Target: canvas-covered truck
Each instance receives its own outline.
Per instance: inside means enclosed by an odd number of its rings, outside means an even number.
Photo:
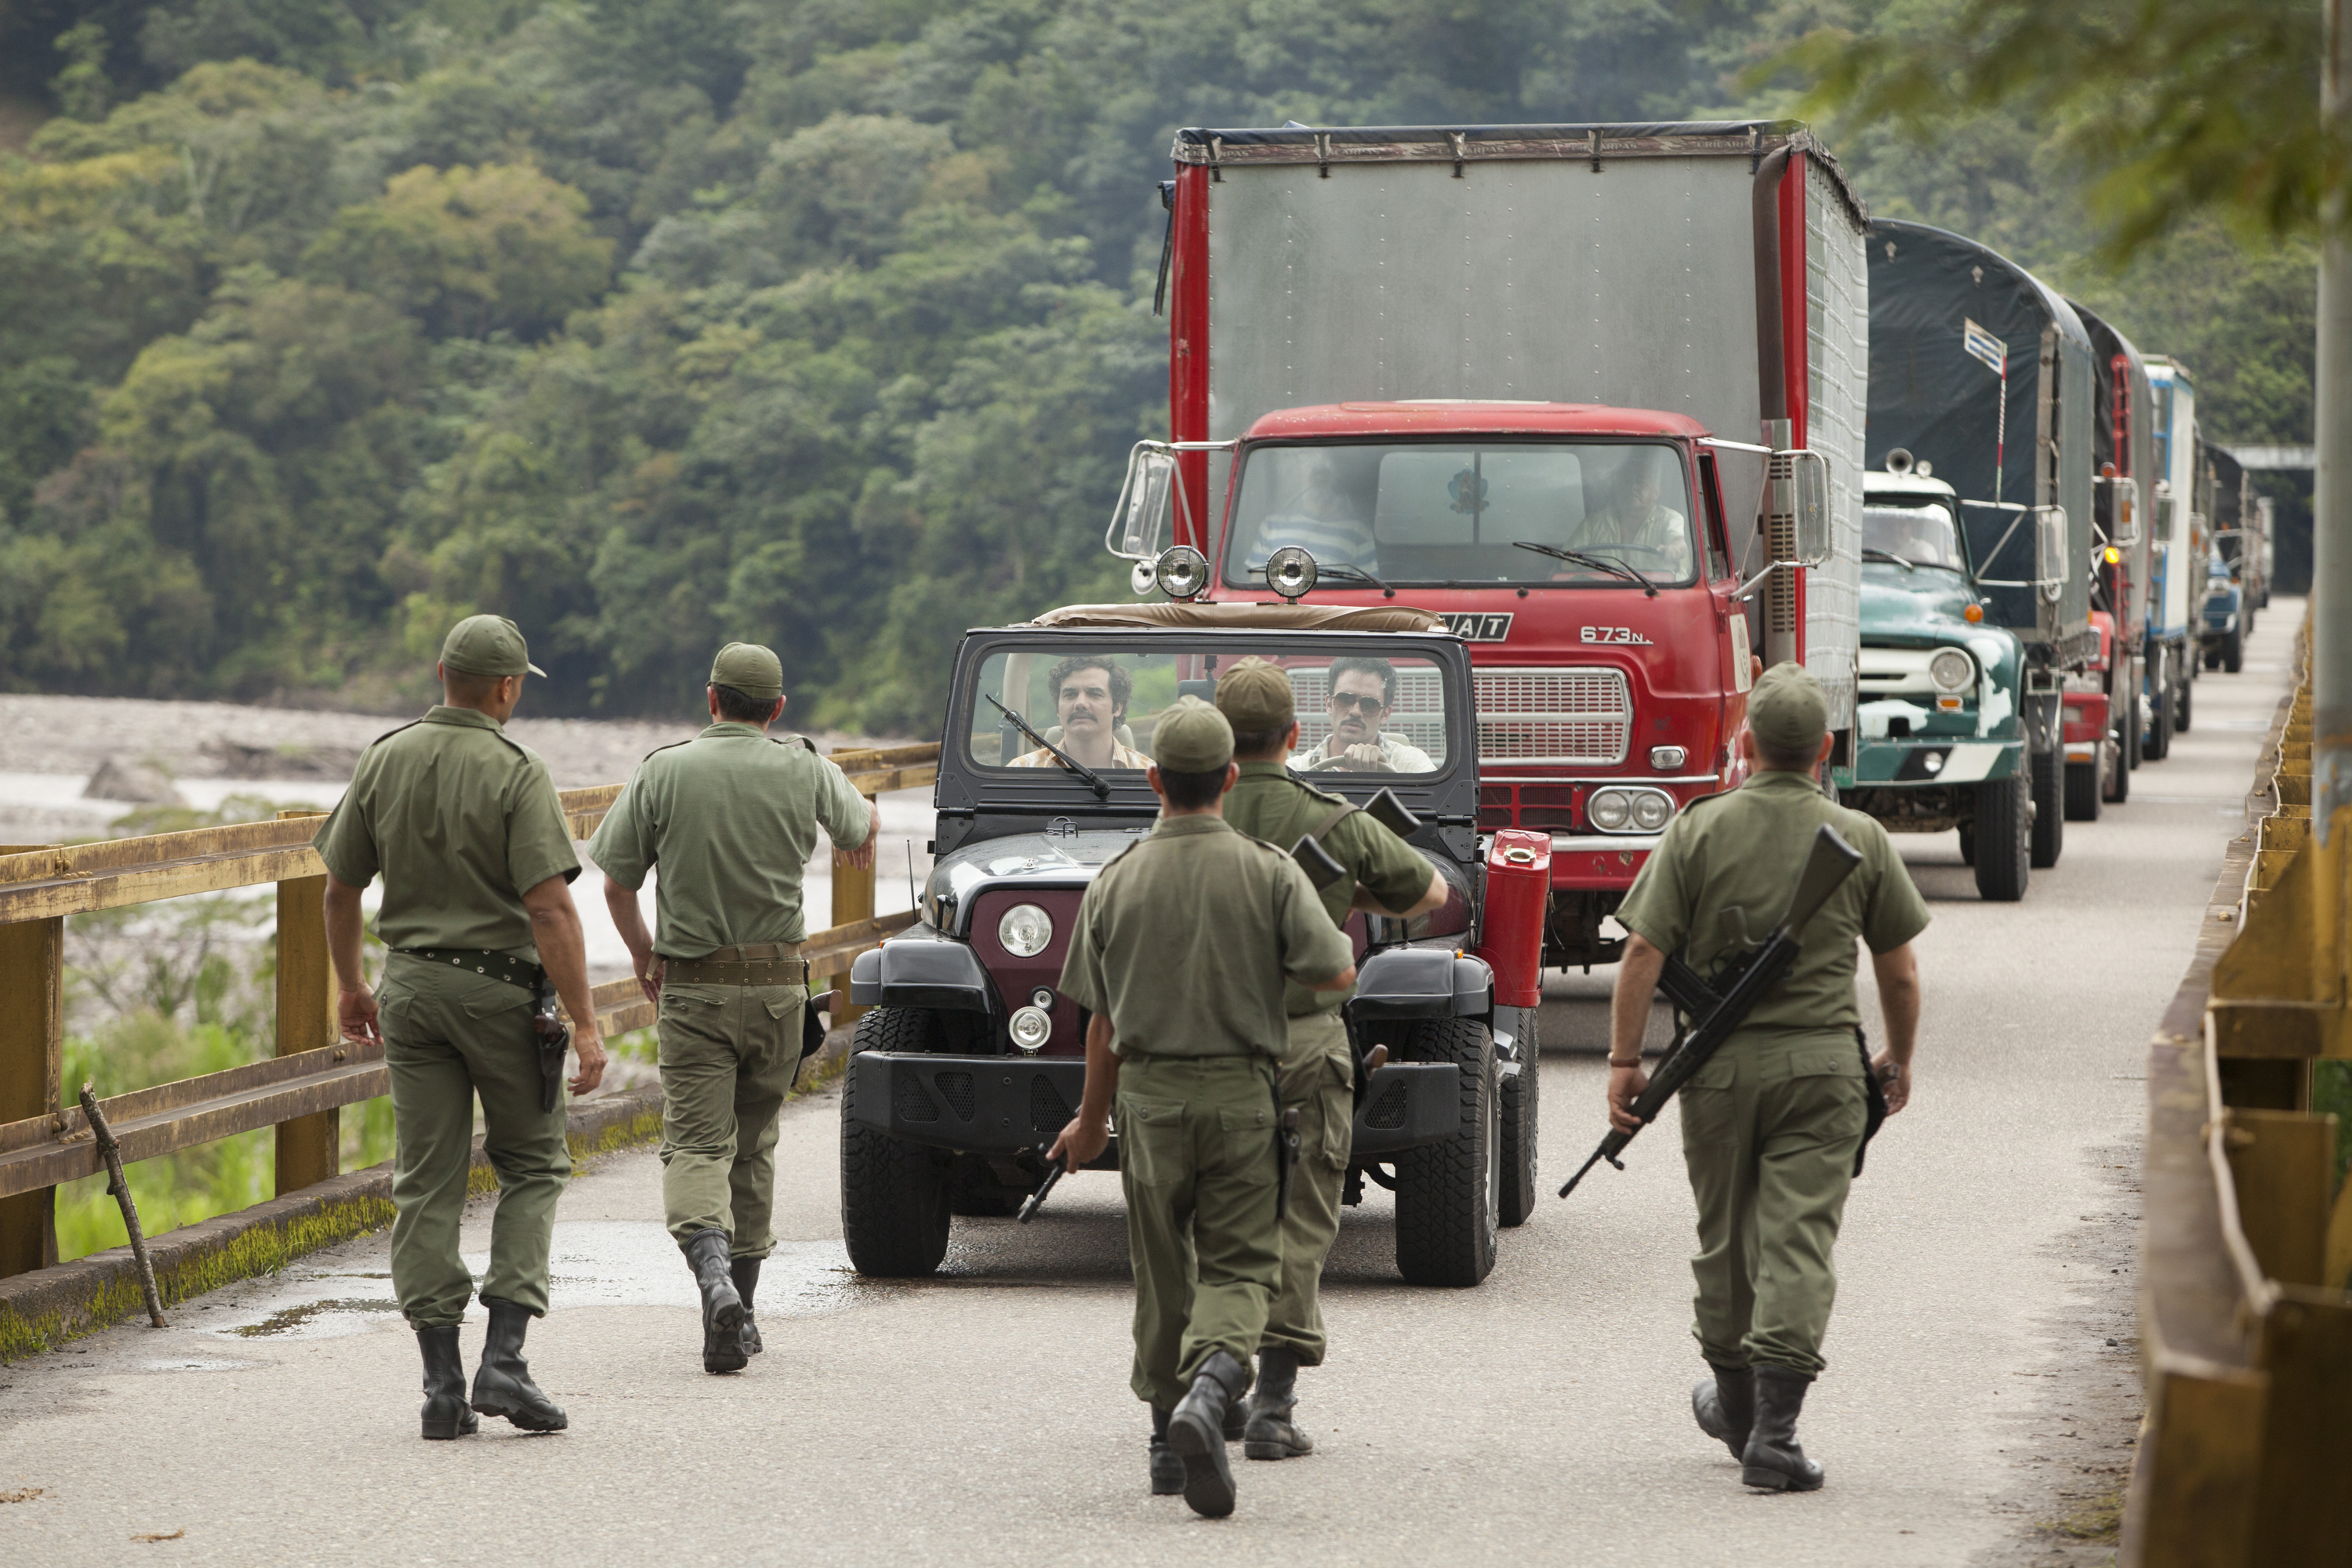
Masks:
[[[1885,468],[1864,476],[1860,700],[1853,760],[1836,773],[1842,802],[1903,833],[1957,831],[1982,898],[2011,902],[2024,896],[2031,878],[2032,821],[2022,708],[2026,668],[2023,646],[2011,631],[1987,624],[1956,490],[1926,462],[1899,448],[1888,454]]]
[[[2140,765],[2144,727],[2145,658],[2153,542],[2147,521],[2154,470],[2153,394],[2144,358],[2133,343],[2098,315],[2076,302],[2075,307],[2092,343],[2094,374],[2102,384],[2094,420],[2094,508],[2092,602],[2101,648],[2089,668],[2068,674],[2062,682],[2067,774],[2067,816],[2074,820],[2095,819],[2102,803],[2127,800],[2131,773]]]
[[[919,897],[918,924],[856,959],[851,1000],[875,1007],[857,1023],[842,1101],[842,1218],[852,1265],[870,1276],[925,1275],[943,1260],[955,1216],[1004,1216],[1042,1182],[1042,1156],[1081,1101],[1087,1013],[1057,988],[1082,898],[1099,868],[1152,827],[1159,807],[1145,773],[1158,718],[1185,695],[1212,696],[1218,673],[1247,655],[1273,660],[1290,676],[1301,715],[1320,712],[1327,691],[1360,679],[1393,687],[1409,754],[1400,768],[1319,768],[1311,782],[1399,827],[1446,881],[1445,904],[1409,921],[1355,913],[1348,921],[1360,978],[1343,1016],[1360,1060],[1385,1052],[1359,1095],[1345,1201],[1360,1202],[1367,1180],[1395,1193],[1397,1267],[1413,1284],[1474,1286],[1493,1268],[1499,1229],[1524,1223],[1537,1201],[1537,1022],[1550,842],[1539,834],[1476,834],[1477,743],[1467,647],[1422,609],[1145,604],[1057,609],[1026,625],[967,632],[957,659],[935,790],[935,864]],[[1097,1166],[1117,1168],[1117,1139]]]
[[[2146,695],[2149,699],[2143,754],[2155,761],[2167,757],[2174,734],[2190,728],[2193,684],[2200,661],[2197,619],[2207,578],[2207,512],[2202,503],[2205,467],[2200,461],[2194,383],[2188,371],[2174,359],[2151,357],[2147,363],[2153,397],[2153,452],[2157,479],[2149,513],[2152,557],[2145,655]]]
[[[2088,335],[2074,310],[2029,272],[1974,241],[1927,225],[1880,220],[1870,237],[1870,363],[1867,449],[1874,467],[1897,448],[1931,462],[1937,476],[1953,486],[1987,625],[2012,632],[2026,650],[2024,719],[2032,807],[2032,861],[2037,869],[2056,864],[2063,844],[2063,682],[2093,664],[2099,642],[2090,617],[2094,426],[2100,389]]]
[[[1135,562],[1138,590],[1243,603],[1311,593],[1313,604],[1413,603],[1441,612],[1472,647],[1481,754],[1480,832],[1536,831],[1552,846],[1551,964],[1613,962],[1624,939],[1604,927],[1675,812],[1738,781],[1737,744],[1755,659],[1803,661],[1825,685],[1841,748],[1853,725],[1865,309],[1864,209],[1805,128],[1782,121],[1661,124],[1181,131],[1175,139],[1168,254],[1172,440],[1139,447],[1108,545]],[[1183,566],[1154,573],[1164,544]]]

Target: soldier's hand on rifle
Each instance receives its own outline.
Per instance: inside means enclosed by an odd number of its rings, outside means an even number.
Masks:
[[[1872,1060],[1871,1070],[1879,1078],[1889,1116],[1901,1110],[1906,1103],[1911,1084],[1911,1072],[1908,1065],[1895,1060],[1891,1051],[1884,1050]]]
[[[342,1038],[373,1042],[381,1038],[378,1024],[378,1005],[371,990],[362,984],[354,990],[339,991],[337,1005],[339,1034]]]
[[[1613,1129],[1630,1133],[1638,1131],[1643,1124],[1632,1110],[1634,1101],[1648,1088],[1649,1079],[1640,1065],[1619,1066],[1612,1063],[1607,1089],[1609,1119]]]
[[[1110,1128],[1107,1121],[1089,1125],[1083,1117],[1074,1117],[1060,1132],[1047,1152],[1047,1160],[1064,1159],[1072,1172],[1082,1168],[1101,1156],[1109,1142]]]

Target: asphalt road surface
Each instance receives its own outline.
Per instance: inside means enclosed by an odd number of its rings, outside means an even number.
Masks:
[[[1874,1145],[1837,1256],[1843,1290],[1801,1435],[1829,1477],[1812,1496],[1751,1496],[1729,1457],[1693,1427],[1686,1395],[1703,1368],[1687,1331],[1692,1209],[1670,1123],[1505,1240],[1490,1280],[1467,1292],[1408,1289],[1395,1279],[1385,1194],[1349,1213],[1326,1280],[1333,1356],[1301,1381],[1315,1456],[1276,1465],[1241,1462],[1237,1515],[1206,1522],[1144,1486],[1145,1411],[1128,1392],[1129,1288],[1116,1180],[1089,1173],[1065,1183],[1037,1224],[963,1220],[944,1271],[929,1282],[865,1283],[848,1272],[838,1237],[834,1094],[790,1107],[782,1142],[777,1250],[758,1303],[769,1349],[740,1376],[704,1375],[689,1277],[659,1225],[658,1165],[646,1152],[609,1159],[573,1184],[556,1234],[556,1311],[531,1334],[533,1369],[572,1416],[567,1434],[529,1437],[497,1421],[457,1444],[417,1440],[418,1357],[391,1303],[384,1240],[367,1237],[179,1310],[169,1331],[126,1325],[0,1373],[1,1562],[1163,1563],[1218,1562],[1923,1564],[2107,1560],[2051,1527],[2086,1520],[2120,1485],[2138,1414],[2131,1299],[2144,1046],[2184,967],[2286,669],[2300,605],[2281,600],[2263,616],[2244,672],[2198,682],[2194,729],[2098,824],[2070,824],[2064,857],[2016,907],[1979,903],[1951,834],[1901,841],[1937,920],[1920,942],[1927,1000],[1914,1101]],[[1544,1022],[1544,1168],[1555,1184],[1600,1135],[1606,974],[1557,980]]]

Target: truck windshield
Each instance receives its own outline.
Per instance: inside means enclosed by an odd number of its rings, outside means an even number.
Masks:
[[[1216,675],[1248,651],[1222,644],[1213,652],[1075,650],[1066,641],[1055,646],[998,650],[984,660],[962,726],[971,762],[985,767],[1064,768],[1042,739],[1092,771],[1139,771],[1152,763],[1152,737],[1160,715],[1187,694],[1212,700]],[[1301,739],[1288,763],[1299,772],[1427,774],[1444,769],[1448,751],[1447,705],[1443,669],[1423,658],[1314,657],[1270,650],[1261,655],[1286,670],[1293,689]],[[995,704],[1001,703],[1036,732],[1029,735]]]
[[[1905,504],[1876,498],[1866,500],[1863,516],[1863,550],[1865,560],[1893,557],[1914,567],[1930,565],[1965,572],[1967,567],[1950,510],[1939,502]]]
[[[1627,568],[1657,587],[1692,583],[1696,559],[1688,483],[1677,449],[1666,444],[1477,443],[1347,444],[1259,447],[1247,456],[1241,473],[1225,555],[1225,581],[1234,587],[1260,583],[1268,555],[1288,545],[1307,549],[1338,585],[1349,581],[1349,568],[1394,585],[1472,586],[1490,584],[1641,588]]]

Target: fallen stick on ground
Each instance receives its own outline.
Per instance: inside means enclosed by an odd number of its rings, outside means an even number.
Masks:
[[[120,1204],[152,1326],[167,1327],[135,1205],[128,1184],[118,1145],[100,1109],[92,1083],[85,1082],[79,1096],[110,1173],[110,1190]]]

